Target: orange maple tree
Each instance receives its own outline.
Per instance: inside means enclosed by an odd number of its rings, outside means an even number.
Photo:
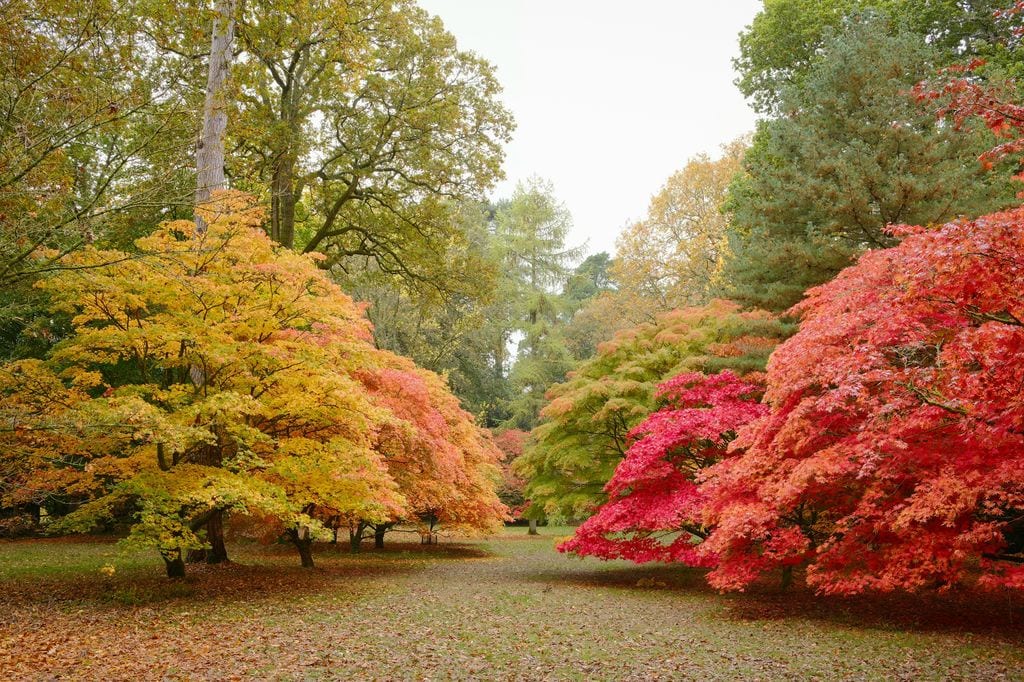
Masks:
[[[207,212],[207,229],[199,234],[191,221],[172,221],[136,243],[137,251],[126,253],[87,248],[68,257],[68,268],[40,282],[54,310],[70,314],[73,331],[43,360],[20,361],[0,367],[3,417],[11,427],[0,432],[3,505],[61,501],[75,510],[54,523],[55,530],[86,531],[120,518],[133,521],[129,540],[158,549],[171,575],[183,574],[185,552],[209,547],[215,559],[224,559],[223,516],[247,517],[271,536],[283,533],[298,547],[304,565],[313,565],[310,544],[340,518],[378,524],[429,509],[460,524],[483,526],[502,516],[488,472],[497,453],[439,379],[374,346],[364,312],[317,267],[315,256],[299,255],[275,245],[261,230],[262,215],[244,195],[226,193]],[[416,436],[416,454],[428,453],[458,494],[435,495],[426,502],[412,495],[418,488],[402,478],[381,435],[405,423]],[[405,372],[396,385],[416,385],[427,418],[408,413],[401,399],[388,403],[366,389],[365,372],[390,366]]]
[[[426,539],[431,538],[436,525],[464,532],[491,532],[506,518],[507,511],[494,490],[500,478],[499,465],[501,455],[487,431],[478,427],[438,375],[417,367],[407,359],[386,353],[387,362],[380,367],[360,369],[357,375],[373,401],[395,417],[378,425],[374,438],[374,448],[381,456],[389,473],[405,500],[405,506],[383,519],[352,518],[350,527],[353,550],[357,550],[365,528],[373,529],[377,547],[383,546],[384,534],[402,522],[415,524]]]

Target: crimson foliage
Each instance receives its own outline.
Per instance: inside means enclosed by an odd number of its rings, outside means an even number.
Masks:
[[[804,317],[800,332],[777,349],[769,362],[766,399],[772,413],[742,430],[735,444],[742,452],[715,465],[707,474],[704,522],[716,528],[701,548],[718,559],[709,581],[721,589],[741,589],[766,570],[806,563],[808,583],[820,592],[844,594],[943,587],[977,578],[982,584],[1024,587],[1024,207],[971,220],[954,221],[936,229],[903,226],[893,229],[906,239],[897,247],[870,252],[831,282],[810,291],[807,299],[794,309]]]
[[[738,428],[767,412],[767,407],[758,402],[762,388],[757,381],[743,381],[732,372],[727,370],[709,377],[699,373],[682,373],[659,385],[656,396],[667,403],[630,432],[631,445],[605,489],[610,499],[578,529],[574,537],[559,547],[561,551],[610,559],[621,558],[638,562],[672,561],[705,566],[713,558],[699,551],[697,543],[708,535],[701,521],[703,496],[695,482],[697,473],[723,457]]]

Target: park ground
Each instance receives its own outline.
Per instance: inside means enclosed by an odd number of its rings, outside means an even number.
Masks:
[[[704,585],[702,572],[669,566],[645,567],[568,558],[554,551],[554,541],[570,529],[544,528],[540,537],[529,537],[522,528],[510,528],[497,538],[442,542],[438,545],[401,544],[352,556],[339,547],[317,546],[318,569],[302,570],[289,547],[230,546],[235,563],[224,567],[199,566],[183,581],[167,581],[160,560],[152,552],[126,551],[108,539],[52,539],[0,543],[0,679],[183,679],[528,680],[677,679],[1024,680],[1024,598],[1001,594],[956,593],[942,596],[841,599],[815,597],[799,589],[784,592],[767,583],[742,595],[719,595]]]

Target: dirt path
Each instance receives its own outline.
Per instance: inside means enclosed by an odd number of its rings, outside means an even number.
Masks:
[[[649,569],[565,558],[552,550],[552,537],[527,539],[520,531],[495,540],[425,550],[413,545],[353,558],[341,553],[319,552],[319,569],[312,573],[293,568],[294,557],[284,552],[237,552],[249,566],[204,570],[171,588],[150,568],[109,581],[55,579],[24,592],[25,581],[5,581],[8,608],[0,619],[0,678],[7,679],[488,679],[635,679],[751,680],[756,679],[1024,679],[1024,649],[1020,630],[1000,626],[999,604],[899,601],[838,602],[766,589],[762,593],[724,597],[706,590],[698,572],[665,567]]]

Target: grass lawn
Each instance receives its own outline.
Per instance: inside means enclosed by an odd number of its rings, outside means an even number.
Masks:
[[[694,679],[847,679],[1024,680],[1024,609],[1008,595],[958,593],[939,598],[824,599],[766,584],[744,595],[720,595],[706,588],[700,571],[567,558],[554,552],[552,540],[570,530],[545,527],[537,538],[516,527],[495,538],[429,546],[393,543],[389,549],[350,556],[343,547],[316,546],[317,570],[300,570],[297,555],[286,547],[230,546],[235,565],[191,568],[187,579],[169,582],[155,553],[123,552],[108,540],[39,540],[0,543],[0,679],[509,679]],[[105,564],[117,568],[111,577],[100,571]]]

